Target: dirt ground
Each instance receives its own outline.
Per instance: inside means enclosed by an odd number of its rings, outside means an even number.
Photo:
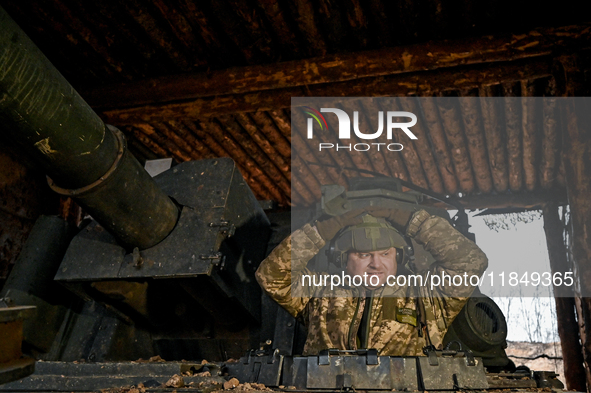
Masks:
[[[512,342],[508,342],[508,346],[506,350],[508,356],[517,366],[524,365],[535,371],[553,371],[559,374],[559,379],[564,383],[562,355],[561,347],[559,342],[549,343]]]

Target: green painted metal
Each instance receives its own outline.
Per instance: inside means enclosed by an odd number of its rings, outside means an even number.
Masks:
[[[169,197],[160,190],[134,157],[127,150],[124,138],[113,128],[107,127],[97,115],[9,16],[0,7],[0,131],[21,144],[43,167],[51,179],[52,188],[62,194],[71,196],[105,228],[126,246],[144,249],[158,244],[173,230],[178,218],[178,209]]]

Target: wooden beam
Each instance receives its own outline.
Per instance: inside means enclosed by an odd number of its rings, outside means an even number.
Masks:
[[[517,191],[521,190],[523,183],[523,169],[522,146],[522,139],[521,100],[519,97],[519,84],[515,83],[508,83],[503,85],[505,99],[503,100],[505,112],[505,128],[507,141],[509,180],[510,190]]]
[[[554,97],[556,88],[554,78],[551,78],[547,87],[547,96],[543,101],[543,122],[542,126],[543,132],[541,153],[542,157],[541,161],[540,180],[541,185],[544,189],[548,189],[554,185],[556,177],[557,167],[559,159],[558,154],[558,146],[559,138],[557,130],[557,118],[556,103],[557,99]]]
[[[228,146],[218,142],[211,134],[206,131],[205,127],[202,123],[198,122],[185,121],[182,123],[218,157],[233,157],[229,152],[225,150],[224,146]],[[240,163],[244,162],[235,160],[238,168],[244,178],[253,191],[257,199],[274,199],[256,176],[252,174],[250,170],[249,170]]]
[[[572,244],[572,254],[579,284],[580,282],[582,318],[584,322],[584,331],[581,333],[584,359],[587,370],[591,369],[591,203],[589,199],[591,192],[591,159],[589,155],[591,148],[591,133],[589,109],[589,104],[586,98],[572,98],[579,95],[584,86],[583,74],[578,67],[577,58],[573,57],[561,61],[565,71],[568,100],[560,101],[562,116],[566,124],[562,137],[563,146],[562,157],[568,192],[568,200],[571,212]]]
[[[322,56],[326,54],[326,44],[318,28],[319,23],[315,16],[314,6],[310,0],[289,0],[287,3],[291,14],[295,20],[297,28],[298,28],[300,33],[304,38],[310,56]]]
[[[379,110],[377,104],[378,99],[369,98],[358,101],[363,109],[360,112],[365,115],[363,120],[359,120],[366,123],[370,130],[377,130],[379,127],[379,119],[378,121]],[[386,157],[383,150],[382,150],[373,154],[368,155],[376,172],[380,173],[387,176],[391,176],[390,169],[386,162]]]
[[[521,81],[522,120],[523,144],[523,164],[524,180],[525,186],[528,191],[533,191],[537,185],[536,167],[538,144],[537,132],[538,128],[536,123],[537,119],[537,113],[535,96],[536,94],[534,82],[530,80]]]
[[[445,186],[446,193],[454,195],[458,190],[458,183],[451,156],[447,148],[447,142],[443,128],[439,119],[438,110],[432,98],[427,97],[419,100],[422,108],[425,121],[425,127],[430,135],[433,142],[433,148],[436,160],[441,173],[443,182]]]
[[[320,188],[320,184],[314,176],[312,172],[303,160],[299,156],[294,154],[293,158],[292,175],[292,184],[295,188],[298,186],[302,188],[296,188],[296,191],[303,195],[307,193],[311,194],[311,202],[307,201],[309,206],[315,202],[320,201],[321,195]]]
[[[292,152],[297,154],[304,160],[309,163],[333,164],[329,155],[323,154],[318,154],[315,148],[310,147],[305,136],[305,131],[297,128],[292,128]],[[315,168],[311,171],[320,183],[318,184],[336,184],[341,176],[341,171],[329,166],[326,170]],[[305,120],[303,118],[303,114],[296,110],[291,116],[301,119],[296,120],[296,123],[301,124],[305,124]]]
[[[541,209],[544,205],[550,201],[554,201],[559,205],[565,205],[567,202],[566,190],[562,188],[554,188],[554,189],[542,192],[528,193],[530,192],[524,192],[512,194],[486,195],[473,195],[460,198],[453,198],[453,201],[461,203],[464,208],[472,210],[473,209],[517,208],[532,209],[536,208]],[[448,205],[436,203],[432,204],[450,209]]]
[[[495,96],[492,86],[484,86],[479,90],[479,95],[486,98],[481,101],[482,114],[484,131],[488,153],[489,163],[491,171],[494,187],[497,192],[504,192],[508,187],[508,172],[506,163],[505,142],[503,137],[504,133],[502,129],[500,110],[500,101],[488,98]]]
[[[191,146],[197,150],[201,158],[201,159],[210,158],[215,158],[218,156],[213,152],[187,128],[186,125],[179,121],[170,121],[171,129],[181,137],[182,143],[187,144]]]
[[[444,192],[443,185],[438,167],[433,156],[432,150],[430,145],[425,126],[420,122],[417,123],[413,128],[413,133],[417,136],[417,140],[413,142],[418,152],[418,153],[428,184],[428,188],[437,193],[443,194]],[[416,98],[407,97],[398,99],[403,110],[419,115],[421,112]],[[376,111],[368,113],[375,113]]]
[[[490,193],[492,190],[492,182],[487,155],[487,150],[482,125],[480,106],[481,99],[471,91],[463,91],[461,97],[471,97],[458,100],[460,105],[468,150],[474,174],[476,184],[481,193]]]
[[[370,172],[375,171],[371,157],[373,155],[366,152],[355,151],[353,148],[351,151],[344,153],[349,155],[354,163],[355,167],[363,171],[368,171]],[[359,101],[343,100],[340,104],[342,109],[349,113],[352,113],[360,108]],[[352,133],[350,140],[348,142],[354,145],[365,141],[360,140],[355,133]],[[360,113],[360,128],[362,129],[367,122],[364,122],[364,113]],[[371,176],[367,174],[361,173],[357,176]],[[381,154],[376,158],[381,159]]]
[[[250,115],[254,123],[264,135],[273,145],[278,152],[287,160],[289,160],[291,156],[291,141],[284,137],[283,131],[278,130],[276,126],[266,113],[262,112],[252,113]],[[286,126],[282,124],[282,127]]]
[[[236,119],[241,125],[242,127],[265,153],[268,158],[273,161],[273,162],[289,182],[290,179],[290,162],[284,159],[278,152],[275,147],[265,136],[254,123],[250,117],[245,114],[237,114]]]
[[[398,153],[400,155],[404,162],[409,175],[409,179],[408,181],[420,187],[424,188],[428,187],[427,181],[421,163],[420,157],[412,140],[409,140],[404,146],[403,150]],[[381,101],[382,110],[388,107],[400,107],[400,100],[394,99],[390,105],[382,100]],[[398,119],[399,122],[405,122],[407,119]],[[421,142],[426,143],[426,139]]]
[[[464,193],[471,193],[475,188],[472,165],[465,140],[462,123],[459,105],[459,100],[455,97],[448,97],[442,96],[436,100],[436,107],[438,108],[445,133],[449,146],[450,154],[452,158],[457,176],[459,181],[460,191]]]
[[[427,95],[433,92],[452,89],[470,89],[499,83],[520,81],[525,78],[536,79],[551,76],[551,59],[545,57],[511,63],[495,64],[467,67],[460,67],[451,69],[376,77],[304,87],[295,87],[249,93],[200,98],[181,102],[165,102],[138,107],[105,110],[99,113],[105,122],[116,125],[164,121],[177,118],[188,119],[201,119],[222,114],[263,111],[267,111],[290,107],[292,97],[379,96],[394,96]]]
[[[431,42],[372,51],[332,55],[316,58],[272,64],[229,69],[207,73],[177,75],[96,88],[82,92],[82,96],[96,109],[117,108],[150,105],[183,100],[234,94],[241,94],[355,80],[363,78],[375,77],[485,63],[511,61],[528,58],[553,55],[557,50],[587,45],[591,35],[590,24],[585,25],[536,29],[521,35],[506,34],[494,37],[488,36],[456,40]],[[296,10],[309,7],[308,0],[293,0]],[[320,47],[313,50],[323,52],[324,48]],[[314,35],[313,39],[318,45],[319,41]],[[158,37],[160,43],[164,38]]]
[[[554,286],[554,294],[556,306],[557,325],[562,353],[567,355],[563,356],[564,370],[567,390],[586,391],[586,378],[579,332],[575,311],[574,291],[571,287],[563,286]],[[564,225],[559,216],[557,203],[548,203],[543,209],[544,228],[551,270],[552,274],[558,273],[562,275],[572,270],[567,258],[567,251],[564,242]]]
[[[223,130],[227,132],[244,150],[247,154],[258,166],[268,178],[272,180],[272,183],[278,187],[284,194],[287,198],[291,193],[291,184],[285,178],[263,151],[250,136],[247,132],[244,132],[242,128],[233,116],[221,116],[217,118],[221,125]],[[279,202],[285,205],[286,199],[280,199]]]

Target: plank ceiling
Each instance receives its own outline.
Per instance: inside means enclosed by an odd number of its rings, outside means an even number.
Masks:
[[[298,157],[291,157],[291,143],[303,143],[300,135],[290,133],[290,96],[464,96],[483,97],[558,96],[568,94],[569,86],[562,76],[566,68],[586,67],[586,50],[590,45],[590,18],[578,8],[580,3],[568,0],[548,7],[539,1],[345,0],[113,0],[97,1],[75,0],[0,0],[1,4],[105,121],[123,130],[135,155],[142,159],[173,157],[176,162],[226,156],[232,157],[258,198],[276,201],[281,206],[307,206],[320,199],[319,184],[345,182],[348,177],[363,175],[358,169],[397,177],[440,193],[462,197],[468,205],[537,204],[541,199],[564,199],[564,174],[560,163],[561,115],[550,103],[528,112],[525,101],[514,117],[503,107],[469,106],[416,108],[428,122],[422,131],[431,144],[409,146],[395,160],[382,163],[361,160],[353,155],[328,163],[339,168],[312,165],[315,159],[305,145],[297,146]],[[478,126],[452,123],[457,113],[478,116]],[[299,175],[292,191],[292,158]],[[498,121],[501,125],[496,135],[486,126]],[[534,120],[535,127],[522,126],[530,113]]]

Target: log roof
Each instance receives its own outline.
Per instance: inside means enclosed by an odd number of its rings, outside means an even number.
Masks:
[[[173,157],[175,161],[231,156],[258,198],[273,200],[282,206],[309,206],[320,199],[319,184],[345,182],[349,176],[371,176],[370,171],[400,178],[438,193],[459,197],[469,207],[502,206],[535,206],[548,199],[565,201],[564,170],[560,164],[562,121],[551,100],[541,108],[530,107],[532,101],[519,101],[517,112],[497,102],[462,101],[462,106],[433,106],[427,101],[403,101],[410,111],[419,111],[426,124],[418,130],[430,143],[409,145],[393,160],[362,160],[352,154],[319,167],[300,134],[291,132],[290,97],[335,96],[388,96],[551,97],[569,95],[575,89],[564,76],[565,67],[588,69],[591,22],[573,0],[562,2],[560,7],[545,7],[543,2],[494,0],[447,2],[439,0],[346,0],[339,2],[324,0],[110,0],[94,2],[79,0],[0,0],[1,4],[105,121],[123,130],[135,155],[142,159]],[[297,146],[298,155],[292,158],[291,145]],[[464,123],[458,123],[458,113],[463,113]],[[292,170],[299,175],[292,185]]]

